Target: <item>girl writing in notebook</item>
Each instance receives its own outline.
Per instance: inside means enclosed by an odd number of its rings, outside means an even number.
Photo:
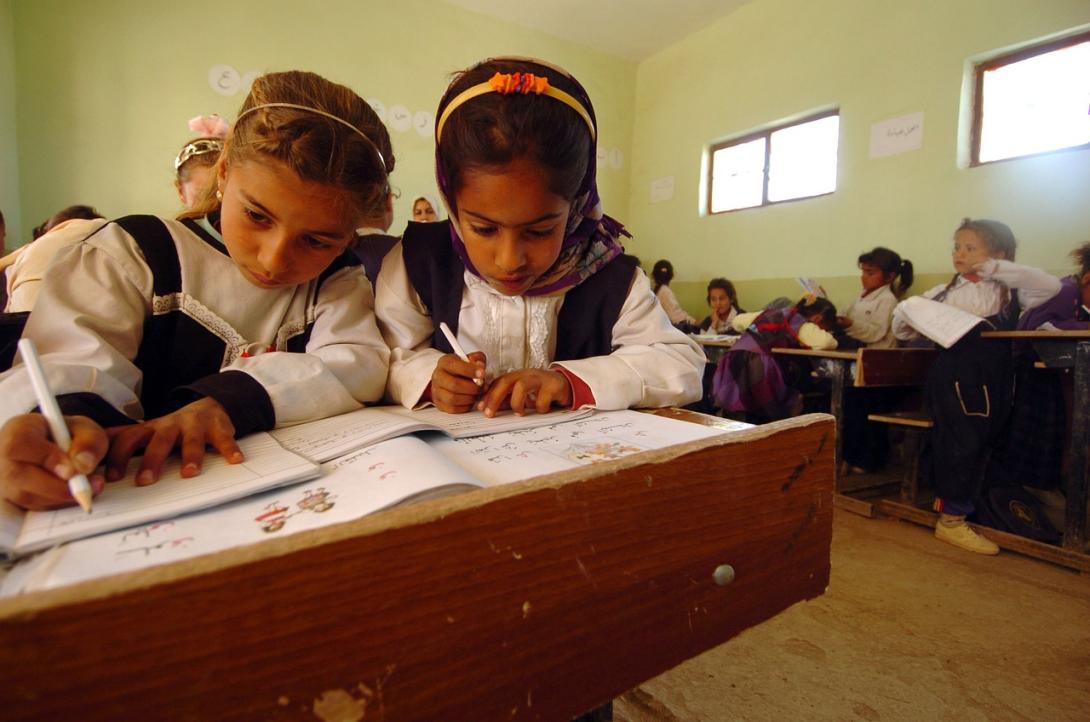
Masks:
[[[40,508],[71,504],[65,481],[77,471],[90,474],[104,459],[106,479],[121,478],[131,456],[143,449],[136,483],[154,483],[172,449],[181,447],[182,476],[199,474],[206,444],[235,464],[243,460],[235,436],[344,412],[381,398],[390,356],[374,321],[371,288],[348,247],[362,221],[385,203],[394,162],[387,132],[369,105],[351,90],[307,72],[269,74],[255,80],[217,163],[215,180],[197,206],[178,220],[133,215],[105,225],[63,253],[48,274],[24,334],[36,343],[52,388],[69,420],[74,440],[67,456],[51,441],[24,373],[17,363],[0,381],[0,484],[4,497],[23,507]],[[98,475],[92,483],[98,492],[105,481]]]
[[[934,533],[938,539],[968,551],[984,554],[998,554],[998,545],[969,528],[965,518],[974,511],[990,449],[997,442],[1009,412],[1012,394],[1011,352],[1007,342],[980,337],[982,330],[1011,330],[1022,313],[1043,304],[1060,291],[1060,280],[1040,270],[1014,263],[1017,242],[1009,226],[995,220],[965,219],[955,232],[952,256],[955,273],[949,283],[939,285],[922,294],[925,298],[949,304],[980,317],[980,323],[949,348],[940,351],[928,374],[925,390],[925,405],[934,423],[931,438],[931,472],[937,492],[935,507],[941,514]],[[915,329],[904,315],[904,301],[893,312],[893,330],[897,338],[908,341],[918,339],[925,328]]]
[[[685,335],[673,328],[651,291],[648,280],[621,246],[622,225],[602,213],[595,182],[596,123],[589,97],[577,81],[559,68],[529,59],[497,57],[456,75],[436,111],[437,179],[450,219],[444,223],[410,224],[402,242],[388,254],[377,282],[376,313],[392,355],[388,395],[409,408],[428,401],[453,414],[478,408],[490,416],[506,406],[517,412],[588,406],[604,409],[685,404],[700,398],[703,354]],[[468,362],[460,359],[439,328],[444,321],[462,347],[472,351]]]

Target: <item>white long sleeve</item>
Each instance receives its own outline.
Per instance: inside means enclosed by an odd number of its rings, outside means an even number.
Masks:
[[[319,291],[316,280],[298,287],[262,290],[245,280],[230,257],[176,221],[165,222],[178,250],[181,292],[165,296],[155,295],[153,274],[135,240],[116,224],[110,224],[83,242],[60,251],[45,278],[24,335],[35,340],[55,394],[88,393],[98,396],[129,418],[144,419],[139,393],[145,377],[135,362],[147,319],[154,314],[179,312],[207,329],[208,347],[188,349],[222,371],[235,370],[249,374],[265,389],[279,425],[328,416],[382,398],[389,353],[374,322],[369,284],[358,266],[343,268],[326,279]],[[0,420],[32,409],[37,405],[19,365],[0,376]],[[303,332],[311,326],[305,353],[264,353],[266,349],[285,351],[288,338]]]
[[[637,270],[612,335],[614,350],[610,355],[557,362],[590,386],[597,408],[606,409],[687,404],[700,398],[704,354],[692,340],[672,326],[652,293],[646,276]],[[554,363],[558,315],[566,296],[504,296],[473,275],[466,272],[457,333],[458,340],[467,353],[480,350],[486,354],[488,379],[522,368],[547,368]],[[387,255],[377,282],[376,313],[383,336],[393,351],[387,393],[390,400],[410,408],[418,405],[442,352],[431,347],[435,325],[409,280],[400,243]]]
[[[845,315],[852,320],[852,325],[846,329],[847,335],[874,348],[891,348],[896,346],[896,340],[892,331],[892,315],[898,301],[888,284],[856,300],[848,309]]]
[[[943,302],[980,317],[987,318],[1000,312],[1006,295],[1003,291],[1004,286],[1017,290],[1022,313],[1038,306],[1055,296],[1063,286],[1059,279],[1039,269],[1004,260],[989,259],[978,272],[981,280],[972,282],[959,275],[946,294]],[[910,340],[920,337],[901,312],[899,306],[894,310],[892,327],[896,337],[903,340]],[[949,284],[940,284],[922,294],[925,298],[933,299],[946,289]]]
[[[668,286],[664,285],[659,287],[655,295],[666,313],[670,321],[674,324],[679,324],[685,322],[695,325],[695,319],[686,312],[681,306],[672,290]]]

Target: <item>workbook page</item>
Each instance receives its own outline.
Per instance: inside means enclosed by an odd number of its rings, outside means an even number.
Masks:
[[[434,435],[426,436],[429,444],[474,476],[489,485],[512,482],[602,461],[612,460],[635,453],[729,433],[725,430],[629,410],[605,412],[596,412],[593,416],[537,428],[463,439],[455,439]],[[737,423],[737,429],[750,428],[749,424]]]
[[[480,487],[479,483],[459,467],[445,459],[417,437],[410,436],[384,441],[322,465],[320,478],[251,497],[205,511],[146,524],[82,540],[51,550],[15,569],[4,589],[4,594],[38,590],[190,558],[358,518],[390,506],[439,492],[452,493]]]

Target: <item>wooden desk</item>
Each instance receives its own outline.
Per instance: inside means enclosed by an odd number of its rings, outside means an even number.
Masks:
[[[9,720],[397,720],[564,720],[597,706],[802,600],[822,594],[828,582],[832,516],[833,418],[814,414],[587,467],[375,514],[358,520],[182,562],[0,601],[0,706]]]
[[[703,349],[710,364],[717,365],[721,357],[731,348],[740,336],[734,336],[726,340],[699,334],[689,334],[689,337],[699,344]]]
[[[835,454],[838,477],[837,492],[838,504],[850,510],[870,516],[872,512],[868,503],[859,508],[859,503],[842,495],[839,480],[840,463],[843,458],[843,427],[845,390],[848,386],[863,387],[893,386],[922,384],[937,352],[932,349],[884,349],[862,348],[850,351],[785,348],[774,348],[773,352],[781,355],[809,357],[821,366],[818,375],[830,379],[830,412],[836,419],[836,435]]]
[[[1069,458],[1069,468],[1064,487],[1066,502],[1063,541],[1064,549],[1082,552],[1086,543],[1085,534],[1086,514],[1090,476],[1088,452],[1090,448],[1090,330],[1084,331],[1034,331],[982,332],[981,337],[1001,339],[1018,339],[1030,342],[1041,359],[1048,368],[1071,369],[1073,377],[1072,410]]]

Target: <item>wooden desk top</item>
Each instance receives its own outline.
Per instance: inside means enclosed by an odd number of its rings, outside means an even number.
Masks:
[[[360,519],[176,563],[0,601],[0,707],[8,720],[243,720],[354,719],[399,720],[572,719],[802,600],[821,595],[829,582],[834,468],[834,419],[826,414],[812,414],[520,482],[387,510]]]
[[[772,348],[773,353],[788,355],[792,355],[843,360],[858,360],[859,356],[858,350],[850,351],[826,350],[809,349],[787,348]]]
[[[702,346],[723,347],[728,348],[733,346],[741,336],[734,336],[729,339],[715,338],[714,337],[702,336],[698,334],[689,334],[689,337]]]
[[[1090,339],[1090,329],[1086,330],[1062,331],[987,331],[981,332],[981,337],[992,338],[1025,339],[1068,339],[1073,340]]]

